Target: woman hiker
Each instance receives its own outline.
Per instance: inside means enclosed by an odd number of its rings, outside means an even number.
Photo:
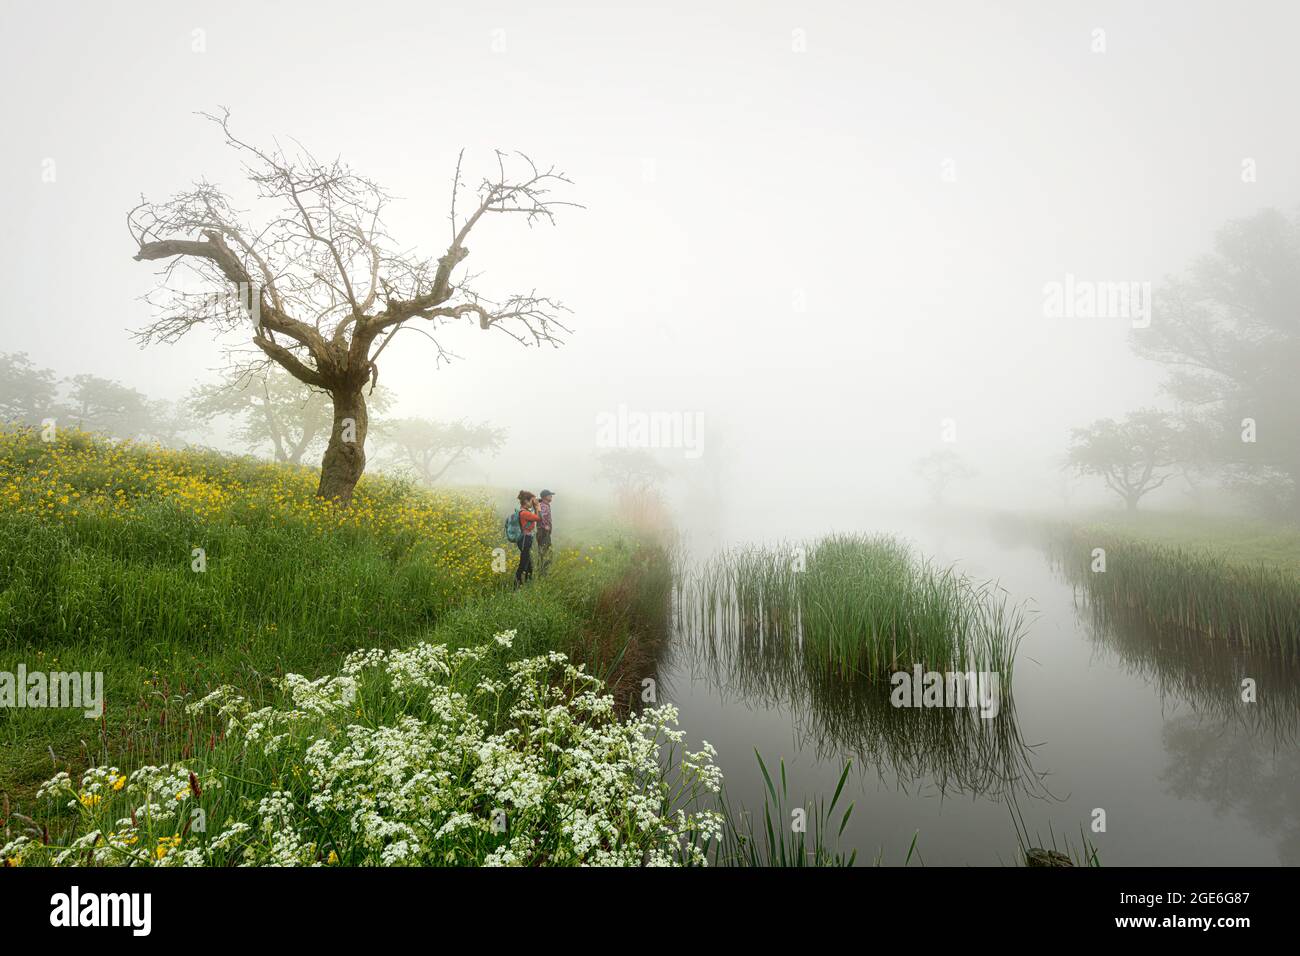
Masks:
[[[531,554],[531,550],[540,518],[537,512],[538,498],[530,492],[521,490],[517,496],[520,503],[519,518],[521,535],[519,541],[520,557],[515,576],[515,587],[517,588],[525,581],[531,581],[533,572]]]

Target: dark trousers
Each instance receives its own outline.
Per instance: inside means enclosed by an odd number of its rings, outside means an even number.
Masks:
[[[539,574],[545,574],[548,565],[550,561],[551,543],[551,531],[544,529],[539,529],[537,533],[537,540],[539,556]]]
[[[531,552],[533,541],[533,535],[527,534],[522,536],[519,543],[520,559],[515,575],[515,583],[517,588],[523,581],[531,581],[533,572]]]

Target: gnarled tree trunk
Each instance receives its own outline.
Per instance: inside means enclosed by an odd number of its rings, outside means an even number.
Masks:
[[[366,458],[364,447],[368,426],[366,403],[362,391],[358,389],[333,391],[333,425],[328,445],[322,461],[321,476],[317,493],[319,497],[336,499],[343,504],[349,504],[355,487],[365,468]]]

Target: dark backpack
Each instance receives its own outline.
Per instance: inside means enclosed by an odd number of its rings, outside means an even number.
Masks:
[[[509,542],[518,544],[522,539],[523,535],[522,530],[519,511],[516,510],[506,518],[504,528],[506,537]]]

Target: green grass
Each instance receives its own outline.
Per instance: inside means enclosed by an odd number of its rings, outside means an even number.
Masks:
[[[1213,558],[1225,565],[1274,568],[1300,575],[1300,526],[1266,523],[1250,517],[1163,511],[1140,511],[1135,514],[1095,513],[1072,523],[1112,536],[1147,542]]]
[[[1163,538],[1149,535],[1139,526],[1094,525],[1062,528],[1056,540],[1056,555],[1070,578],[1083,587],[1096,609],[1115,620],[1135,621],[1156,633],[1194,635],[1207,640],[1229,643],[1250,653],[1292,664],[1300,657],[1300,574],[1287,565],[1250,559],[1263,550],[1258,537],[1250,536],[1217,548],[1204,544],[1199,532],[1191,531],[1177,543],[1168,543],[1173,534],[1161,524]],[[1105,552],[1105,571],[1093,570],[1096,548]]]
[[[1224,516],[1154,512],[1101,518],[1085,524],[1046,524],[1046,543],[1058,567],[1076,588],[1076,599],[1090,617],[1092,636],[1131,669],[1158,687],[1162,695],[1189,701],[1198,711],[1291,734],[1300,721],[1300,688],[1293,678],[1300,655],[1300,534],[1294,526],[1270,525]],[[1242,702],[1244,677],[1255,683],[1255,701]],[[1097,570],[1095,549],[1105,550],[1105,571]]]
[[[427,638],[467,647],[500,630],[517,629],[525,649],[564,651],[621,690],[649,657],[640,637],[659,639],[671,581],[662,550],[604,526],[598,543],[574,549],[562,535],[551,572],[519,593],[511,591],[514,551],[502,538],[498,513],[474,496],[423,492],[405,483],[367,476],[351,510],[316,501],[310,472],[244,458],[113,444],[73,432],[48,445],[29,433],[0,432],[0,671],[67,670],[103,672],[107,705],[102,721],[61,709],[0,709],[0,791],[21,807],[39,783],[58,771],[103,762],[128,767],[187,758],[219,744],[221,728],[211,720],[186,714],[185,705],[221,684],[231,684],[259,705],[278,700],[275,680],[286,673],[331,674],[347,652],[364,647],[396,647]],[[194,546],[205,549],[206,570],[192,569]],[[505,570],[493,570],[494,548],[505,548]]]

